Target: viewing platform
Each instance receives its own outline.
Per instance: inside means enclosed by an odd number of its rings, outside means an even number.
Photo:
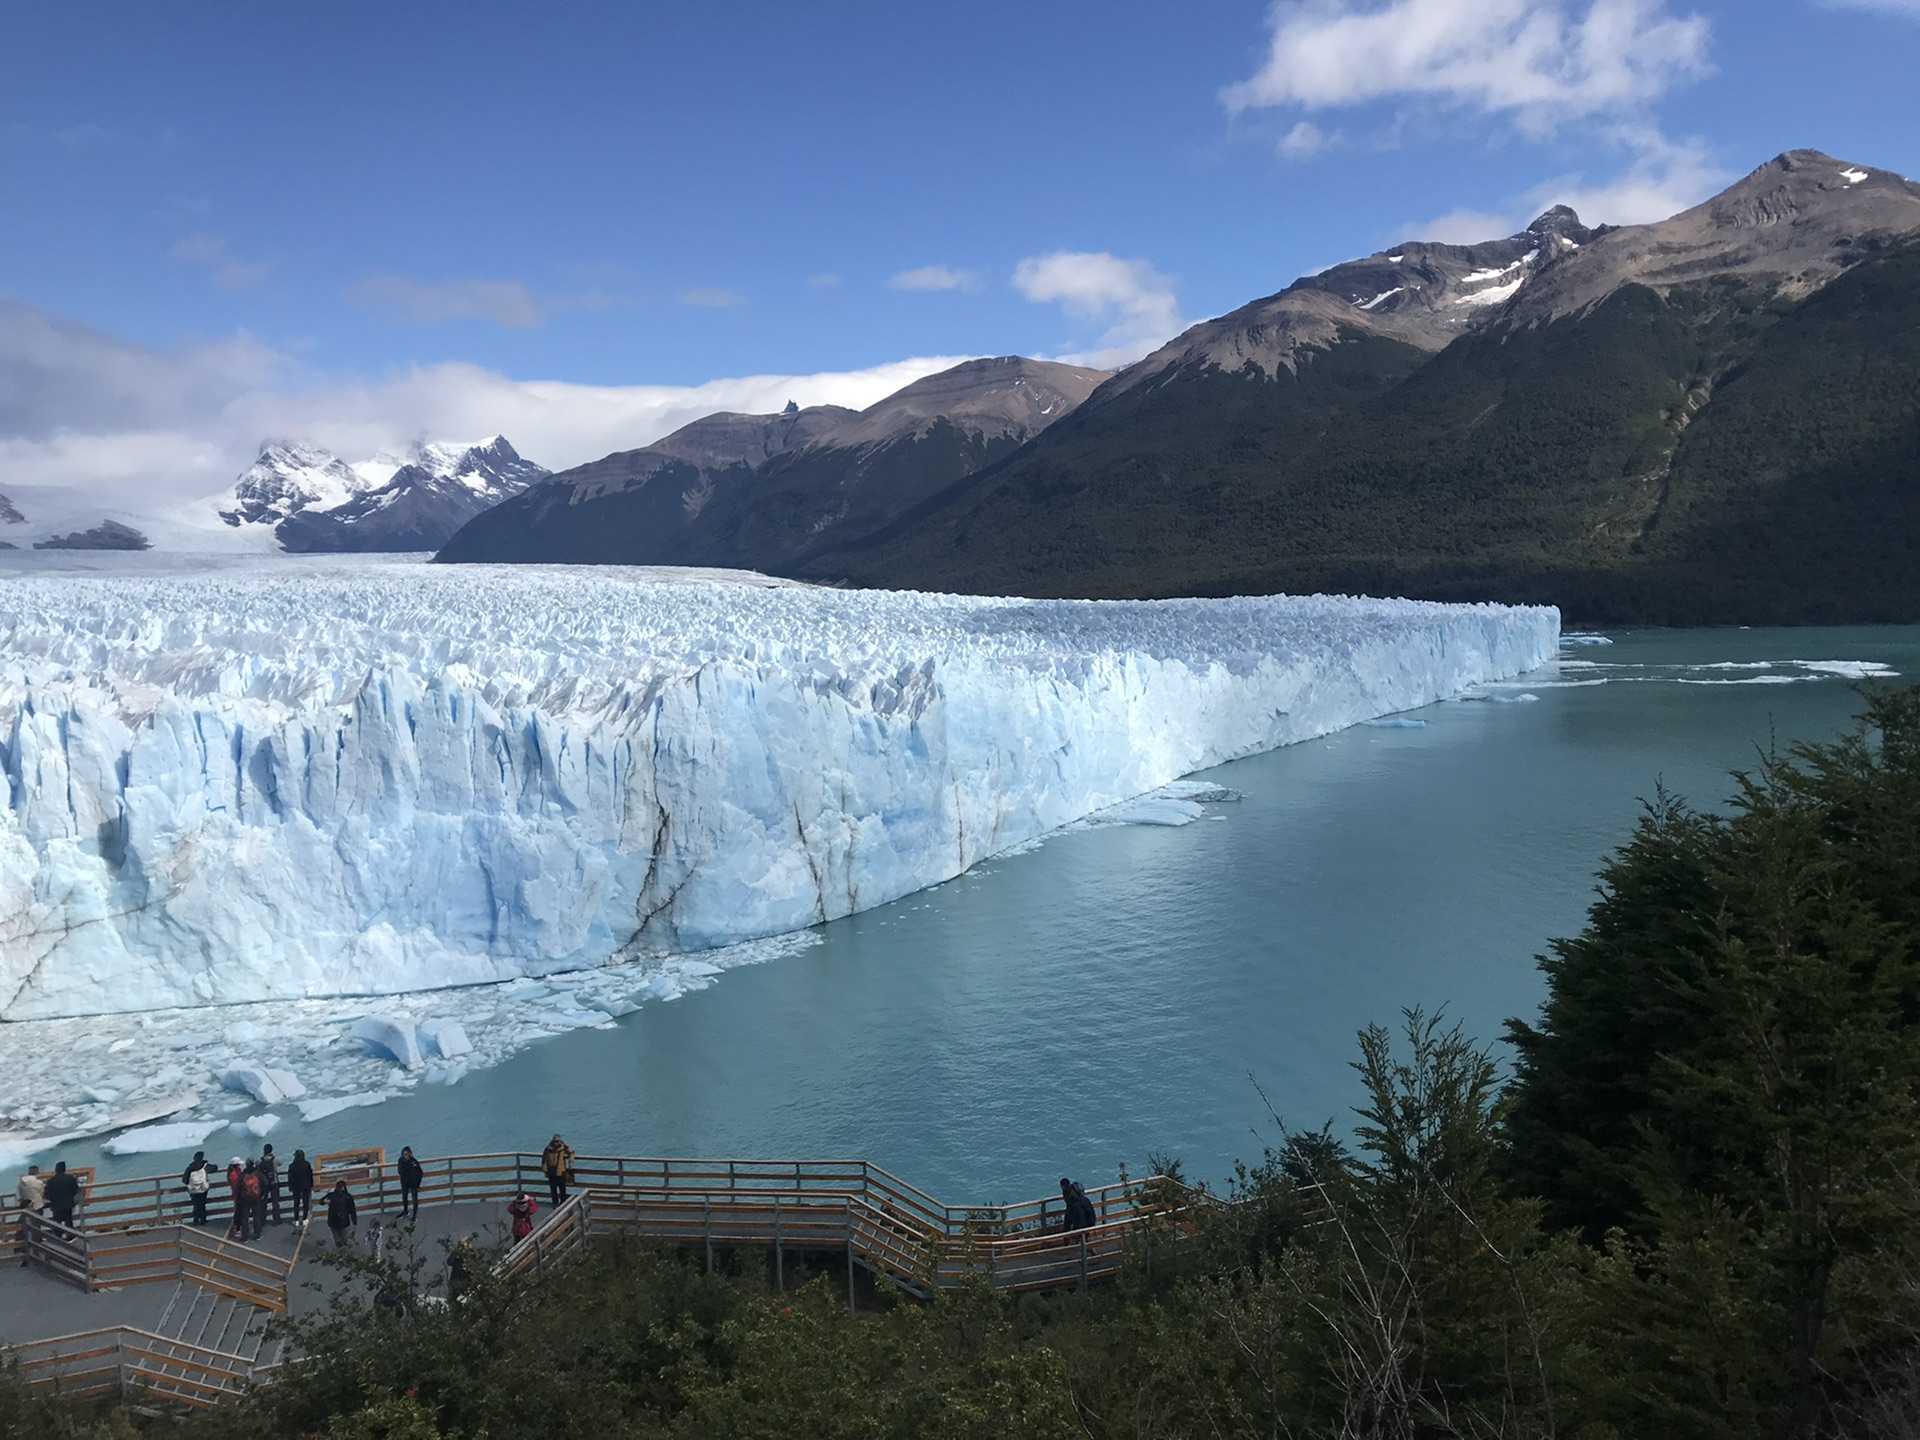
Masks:
[[[551,1209],[539,1155],[521,1152],[424,1159],[419,1222],[399,1221],[399,1180],[383,1149],[373,1148],[315,1156],[314,1220],[268,1227],[252,1244],[222,1238],[232,1210],[222,1186],[216,1188],[207,1229],[188,1225],[189,1201],[177,1176],[104,1181],[88,1187],[73,1228],[19,1212],[10,1196],[0,1214],[0,1241],[28,1262],[0,1267],[0,1346],[31,1381],[74,1396],[137,1392],[206,1405],[268,1378],[281,1357],[263,1334],[272,1317],[317,1309],[344,1276],[312,1260],[334,1245],[324,1220],[324,1195],[343,1179],[355,1198],[359,1222],[353,1241],[363,1255],[368,1221],[379,1215],[393,1247],[412,1246],[425,1260],[422,1296],[444,1294],[442,1244],[469,1237],[509,1273],[537,1270],[602,1237],[639,1237],[696,1249],[711,1270],[719,1253],[745,1248],[770,1251],[776,1284],[784,1288],[787,1256],[843,1256],[851,1305],[859,1271],[921,1298],[976,1277],[1005,1292],[1082,1287],[1115,1274],[1132,1248],[1177,1240],[1197,1206],[1219,1203],[1164,1177],[1090,1189],[1094,1224],[1070,1230],[1058,1196],[1004,1207],[946,1205],[866,1161],[769,1161],[576,1156],[569,1198]],[[509,1245],[504,1205],[523,1188],[540,1203],[533,1234]],[[291,1214],[282,1186],[281,1215]]]

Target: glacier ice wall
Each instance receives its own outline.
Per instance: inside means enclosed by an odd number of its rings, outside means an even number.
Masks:
[[[1557,611],[1316,597],[1144,602],[1047,602],[780,587],[658,572],[334,564],[173,575],[45,575],[0,579],[0,721],[0,1019],[313,996],[408,991],[564,971],[784,932],[874,906],[958,874],[977,860],[1197,769],[1427,702],[1538,665],[1556,652]]]

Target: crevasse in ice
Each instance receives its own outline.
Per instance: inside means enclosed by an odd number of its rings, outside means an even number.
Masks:
[[[44,575],[0,580],[0,770],[0,1018],[27,1018],[292,997],[413,991],[614,963],[784,932],[882,903],[958,874],[979,859],[1203,767],[1428,702],[1533,667],[1555,654],[1559,615],[1551,610],[1316,597],[1134,602],[1031,601],[785,587],[658,572],[337,564],[180,575]]]

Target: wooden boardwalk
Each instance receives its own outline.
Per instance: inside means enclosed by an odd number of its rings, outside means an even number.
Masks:
[[[423,1159],[422,1222],[408,1238],[486,1232],[522,1188],[542,1203],[539,1227],[498,1261],[509,1273],[544,1268],[601,1237],[634,1236],[694,1248],[713,1266],[716,1252],[746,1247],[770,1250],[777,1284],[792,1253],[844,1255],[851,1295],[856,1268],[921,1297],[974,1279],[1007,1292],[1084,1286],[1117,1273],[1130,1249],[1177,1242],[1208,1197],[1162,1178],[1089,1190],[1096,1223],[1068,1232],[1057,1196],[1012,1206],[948,1206],[866,1161],[766,1161],[577,1156],[571,1196],[551,1211],[537,1154],[521,1152]],[[297,1307],[296,1258],[325,1231],[274,1230],[257,1246],[222,1240],[183,1224],[186,1199],[176,1176],[102,1182],[88,1193],[74,1229],[0,1207],[0,1244],[22,1247],[29,1263],[18,1284],[0,1282],[0,1337],[29,1378],[75,1394],[139,1391],[193,1404],[208,1404],[265,1378],[276,1360],[258,1341],[266,1319]],[[316,1200],[340,1178],[348,1181],[363,1220],[399,1205],[398,1180],[383,1150],[373,1148],[316,1157]],[[44,1328],[11,1312],[28,1285],[64,1287],[69,1303],[46,1307]],[[157,1322],[139,1291],[165,1285],[173,1291]],[[90,1311],[96,1322],[74,1329],[73,1316]],[[228,1208],[212,1206],[218,1224]]]

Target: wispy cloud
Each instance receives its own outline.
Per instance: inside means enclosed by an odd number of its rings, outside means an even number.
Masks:
[[[807,284],[810,289],[820,290],[840,288],[842,281],[840,275],[829,273],[822,273],[808,277]]]
[[[1012,279],[1013,286],[1031,302],[1059,304],[1070,318],[1105,326],[1093,347],[1054,357],[1067,362],[1107,368],[1139,358],[1184,328],[1172,282],[1144,260],[1119,258],[1108,252],[1057,252],[1020,260]]]
[[[1404,226],[1394,239],[1422,239],[1465,244],[1513,234],[1550,206],[1567,204],[1589,224],[1638,224],[1658,221],[1699,203],[1735,177],[1714,161],[1703,140],[1672,142],[1651,127],[1617,127],[1608,138],[1634,155],[1626,170],[1610,179],[1592,181],[1579,173],[1556,177],[1515,196],[1508,208],[1495,212],[1461,208],[1435,220]]]
[[[1310,121],[1303,120],[1296,123],[1280,140],[1277,147],[1280,155],[1292,160],[1305,160],[1317,155],[1336,143],[1340,139],[1338,132],[1329,133]]]
[[[503,432],[527,455],[557,469],[648,443],[694,418],[720,410],[773,413],[788,401],[864,408],[904,385],[971,357],[918,357],[851,371],[721,378],[696,385],[594,386],[514,379],[468,364],[442,364],[360,379],[313,375],[294,358],[245,336],[207,345],[147,348],[0,295],[0,471],[11,483],[72,485],[146,504],[212,493],[230,483],[269,435],[309,439],[355,459],[417,439]]]
[[[553,307],[516,280],[469,278],[432,282],[396,275],[377,276],[350,286],[345,295],[352,304],[411,325],[432,325],[451,321],[482,320],[510,329],[531,329],[543,326]]]
[[[974,292],[981,288],[980,278],[977,273],[940,264],[936,264],[897,272],[887,282],[889,287],[896,290],[914,292],[963,291]]]
[[[272,268],[271,261],[244,261],[233,253],[224,238],[211,233],[201,232],[185,238],[172,247],[170,255],[174,260],[205,269],[213,283],[220,289],[232,292],[251,288],[264,280]]]
[[[1920,0],[1820,0],[1825,8],[1855,10],[1908,18],[1920,19]]]
[[[726,287],[697,287],[682,291],[676,297],[679,304],[696,308],[721,309],[742,307],[747,304],[747,297],[741,292]]]

